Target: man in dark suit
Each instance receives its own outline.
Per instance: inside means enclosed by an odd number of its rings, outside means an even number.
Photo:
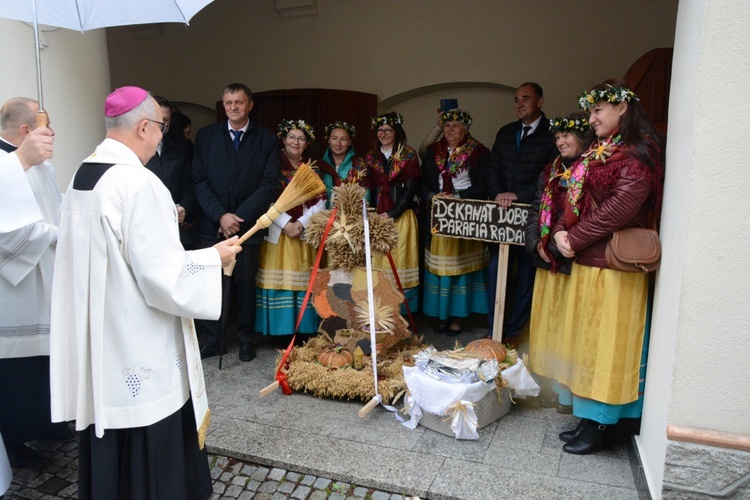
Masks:
[[[177,207],[178,217],[178,222],[182,226],[184,222],[193,220],[195,216],[194,205],[194,199],[191,182],[191,173],[188,159],[183,149],[175,145],[167,133],[171,123],[171,107],[169,102],[166,98],[159,96],[153,96],[161,108],[162,120],[166,127],[161,141],[154,156],[144,165],[157,176],[169,190],[173,201]],[[183,246],[192,242],[187,241],[188,233],[181,229],[180,233]]]
[[[195,196],[202,213],[198,228],[199,248],[210,246],[219,240],[243,233],[252,227],[260,216],[266,212],[278,192],[280,169],[280,147],[276,137],[272,132],[248,119],[253,103],[251,90],[245,84],[235,83],[224,88],[223,105],[228,119],[205,127],[198,132],[195,143],[195,155],[193,165],[193,184]],[[243,361],[251,361],[255,356],[253,341],[255,318],[255,276],[258,265],[258,252],[264,233],[259,231],[244,244],[232,276],[233,294],[224,297],[222,316],[228,314],[231,295],[237,300],[237,333],[240,345],[239,357]],[[220,322],[200,321],[203,337],[201,353],[203,358],[218,355],[220,351]]]
[[[497,132],[487,176],[490,197],[506,209],[513,203],[531,203],[537,188],[538,177],[545,166],[556,157],[554,135],[549,129],[549,121],[541,110],[544,100],[542,87],[536,82],[525,82],[515,92],[515,110],[518,120],[505,125]],[[511,245],[508,265],[511,269],[515,261],[517,274],[516,291],[510,316],[503,329],[503,341],[517,346],[519,336],[529,318],[535,271],[531,257],[525,253],[524,247]],[[488,286],[489,304],[494,305],[496,292],[496,280],[498,268],[498,246],[491,243]],[[491,335],[494,324],[494,314],[488,314],[488,327]]]

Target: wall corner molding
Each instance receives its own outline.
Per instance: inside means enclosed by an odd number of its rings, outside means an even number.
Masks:
[[[281,18],[287,18],[309,16],[318,16],[318,0],[275,0],[275,6],[278,13]]]

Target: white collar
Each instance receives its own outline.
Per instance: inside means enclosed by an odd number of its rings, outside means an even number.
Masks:
[[[531,127],[526,135],[530,135],[535,132],[535,131],[541,122],[542,117],[541,113],[540,115],[535,121],[528,125],[527,125],[522,122],[521,123],[521,129],[522,131],[525,126],[531,126]]]
[[[243,133],[243,134],[246,133],[249,127],[249,118],[248,120],[244,126],[240,129]],[[235,130],[231,125],[231,124],[228,119],[227,123],[228,129],[229,130]]]

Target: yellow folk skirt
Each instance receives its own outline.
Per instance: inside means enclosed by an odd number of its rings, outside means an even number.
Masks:
[[[398,232],[398,245],[396,250],[391,253],[397,269],[401,284],[404,289],[419,287],[419,254],[417,218],[413,210],[409,209],[394,221]],[[392,282],[396,283],[387,255],[373,255],[372,262],[372,267],[381,269]]]
[[[426,270],[437,276],[458,276],[481,270],[487,267],[489,262],[488,252],[485,243],[480,241],[432,235],[430,246],[425,252],[425,266]]]
[[[537,271],[531,317],[530,362],[532,370],[568,386],[574,395],[610,404],[625,404],[636,400],[638,396],[638,384],[648,296],[648,275],[641,273],[630,273],[574,264],[570,277],[552,274],[546,271]]]
[[[291,238],[282,233],[277,244],[264,241],[260,247],[259,260],[259,266],[256,276],[256,284],[259,288],[274,290],[306,291],[310,277],[311,271],[316,255],[316,250],[305,241],[298,238]]]

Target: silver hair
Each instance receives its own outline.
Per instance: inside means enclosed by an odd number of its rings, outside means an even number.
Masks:
[[[7,131],[15,130],[22,125],[27,125],[32,128],[36,128],[35,113],[31,108],[31,104],[38,104],[36,100],[24,97],[16,97],[8,100],[0,109],[0,130]]]
[[[107,130],[114,129],[129,129],[133,127],[139,122],[144,119],[150,119],[160,121],[160,109],[152,97],[148,92],[147,98],[137,106],[131,110],[121,115],[113,117],[105,116],[105,127]]]

